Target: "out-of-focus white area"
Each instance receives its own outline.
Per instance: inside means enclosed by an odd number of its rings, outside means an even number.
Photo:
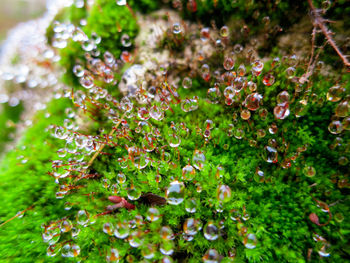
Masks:
[[[13,27],[20,22],[26,21],[31,19],[36,18],[43,14],[46,8],[46,0],[0,0],[0,40],[4,39],[8,30]]]

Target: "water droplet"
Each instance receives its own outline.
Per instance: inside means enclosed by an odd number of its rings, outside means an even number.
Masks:
[[[243,77],[246,73],[246,69],[244,65],[242,64],[238,67],[237,71],[237,75],[241,77]]]
[[[323,12],[324,12],[330,8],[332,4],[331,1],[327,0],[326,0],[322,2],[322,6]]]
[[[319,241],[318,241],[316,245],[317,251],[318,249],[318,254],[322,257],[329,257],[331,253],[330,254],[331,245],[324,239]]]
[[[163,241],[160,245],[160,252],[164,255],[172,255],[174,251],[174,242],[170,240],[165,240],[167,241]]]
[[[285,72],[286,72],[286,76],[290,79],[291,79],[295,76],[296,70],[294,67],[291,67],[287,68]]]
[[[243,50],[243,46],[239,44],[235,44],[233,48],[234,52],[237,54],[241,53]]]
[[[60,251],[62,247],[60,244],[52,244],[54,245],[50,245],[47,249],[47,256],[52,257],[56,256]]]
[[[195,213],[197,208],[197,200],[194,198],[190,198],[185,201],[185,210],[190,213]]]
[[[84,76],[84,71],[85,71],[83,67],[80,65],[78,64],[73,67],[73,72],[75,75],[75,76],[79,77],[79,78]]]
[[[240,114],[241,118],[244,120],[248,120],[251,116],[251,114],[249,110],[245,109],[243,109]]]
[[[110,222],[109,224],[108,222],[104,224],[103,227],[103,232],[111,236],[114,234],[114,227]]]
[[[200,220],[192,218],[189,218],[185,220],[183,227],[184,232],[186,235],[193,236],[197,234],[202,228],[202,222]]]
[[[278,119],[284,119],[289,116],[290,112],[289,108],[289,104],[287,103],[282,103],[284,104],[280,104],[275,107],[274,108],[274,116]]]
[[[184,198],[184,193],[185,187],[184,183],[177,181],[172,181],[166,191],[166,198],[168,203],[173,205],[177,205],[183,202]]]
[[[337,106],[335,110],[335,115],[338,117],[347,117],[349,115],[350,105],[349,107],[349,102],[347,100],[343,100],[345,101],[340,102]]]
[[[64,128],[59,126],[60,127],[56,127],[55,132],[55,136],[56,138],[64,140],[65,139],[68,137],[68,134],[67,134],[65,129]]]
[[[173,240],[175,237],[173,232],[171,228],[167,226],[163,226],[160,230],[160,235],[163,240]]]
[[[306,166],[303,168],[303,172],[307,177],[311,177],[315,176],[316,172],[315,168],[311,166]]]
[[[79,83],[85,88],[87,89],[91,89],[94,85],[94,78],[92,74],[86,71],[84,72],[84,76],[79,79]]]
[[[142,120],[148,120],[150,118],[150,114],[148,110],[144,107],[140,107],[138,110],[138,117]]]
[[[71,232],[72,237],[74,238],[78,236],[80,232],[80,228],[74,227],[72,227]]]
[[[263,62],[259,61],[261,60],[257,60],[253,62],[252,65],[252,71],[253,75],[258,76],[260,75],[262,70],[263,70],[264,65]]]
[[[123,47],[130,47],[132,44],[130,36],[128,34],[124,33],[121,37],[121,43]]]
[[[180,23],[174,23],[172,27],[172,32],[176,35],[180,34],[182,32],[182,28]]]
[[[154,258],[156,252],[156,248],[155,244],[148,244],[142,248],[141,251],[141,255],[146,259],[150,259]]]
[[[122,239],[126,239],[124,238],[128,237],[130,229],[129,228],[129,224],[126,222],[117,222],[115,226],[114,234],[117,238]]]
[[[233,209],[233,210],[230,211],[230,217],[233,221],[237,221],[240,220],[241,216],[238,210]]]
[[[234,63],[235,63],[234,59],[230,57],[226,57],[224,60],[223,66],[225,70],[229,71],[233,69],[234,67]]]
[[[185,77],[182,82],[182,86],[186,89],[188,89],[192,87],[192,79],[188,77]]]
[[[154,207],[152,207],[148,209],[147,214],[147,218],[146,216],[147,220],[148,220],[152,222],[156,221],[160,219],[160,213],[158,209]]]
[[[231,190],[229,186],[225,185],[219,185],[217,188],[217,199],[221,202],[228,202],[231,198]]]
[[[218,239],[219,235],[219,230],[217,226],[213,221],[209,221],[205,226],[203,230],[205,238],[210,241],[214,241],[214,240]]]
[[[347,118],[344,118],[342,122],[343,128],[345,130],[350,130],[350,117],[345,117]]]
[[[118,183],[120,184],[124,184],[126,180],[126,177],[124,173],[120,172],[119,172],[116,177]]]
[[[202,28],[200,32],[200,37],[203,42],[205,42],[210,39],[210,29],[207,27],[203,28]]]
[[[79,210],[76,217],[77,223],[83,226],[86,226],[89,222],[89,215],[86,210]]]
[[[197,109],[198,109],[198,97],[195,96],[191,99],[187,99],[187,98],[182,100],[181,104],[181,108],[184,112],[188,112],[193,111]]]
[[[273,85],[275,81],[275,77],[271,74],[269,73],[265,75],[263,79],[263,84],[267,86],[269,86]]]
[[[144,235],[142,230],[136,230],[132,232],[130,236],[129,241],[130,246],[135,248],[141,246],[143,244],[144,240]]]
[[[264,152],[263,156],[265,161],[269,163],[276,163],[278,160],[278,153],[276,149],[272,147],[269,146],[265,146],[264,151]]]
[[[229,35],[229,28],[226,26],[222,26],[220,30],[220,36],[223,38],[227,38]]]
[[[337,221],[339,223],[343,222],[344,218],[345,219],[343,214],[341,213],[336,213],[334,216],[335,221]]]
[[[141,195],[141,190],[138,188],[134,188],[136,187],[132,186],[128,189],[127,193],[128,199],[133,201],[139,199]]]
[[[257,84],[255,82],[249,81],[247,84],[247,86],[250,92],[252,92],[256,91],[257,87]]]
[[[123,6],[127,5],[127,1],[125,0],[116,0],[116,4],[119,6]]]
[[[130,63],[132,60],[132,55],[131,53],[127,51],[124,51],[122,52],[120,57],[122,61],[126,63]]]
[[[78,245],[74,244],[68,244],[70,243],[66,244],[62,247],[61,253],[63,257],[75,257],[79,255],[80,253],[80,247]]]
[[[343,130],[343,126],[341,122],[337,120],[335,120],[331,122],[328,127],[329,132],[333,134],[340,134]]]
[[[252,111],[256,111],[260,106],[263,96],[258,93],[252,93],[247,96],[246,99],[243,104],[244,104],[244,106],[248,108],[248,109]]]
[[[188,164],[184,168],[183,166],[182,173],[182,178],[185,180],[189,180],[189,181],[193,179],[195,177],[195,173],[196,173],[194,168],[193,166]]]
[[[120,258],[118,249],[114,248],[112,248],[107,252],[106,261],[109,262],[115,262],[115,263],[119,262]]]
[[[58,242],[60,238],[61,234],[60,232],[60,228],[53,224],[46,228],[43,233],[42,236],[44,242],[48,242],[51,246],[52,245]]]
[[[167,256],[165,256],[161,259],[160,263],[173,263],[174,262],[172,258],[166,255]]]
[[[328,91],[326,96],[328,101],[335,102],[340,101],[344,92],[344,88],[341,87],[336,85],[336,86],[331,87]]]
[[[202,258],[203,260],[203,262],[208,263],[219,263],[221,261],[220,258],[220,254],[216,251],[218,250],[212,249],[208,249]]]
[[[254,249],[255,248],[257,244],[257,240],[255,234],[251,233],[250,233],[244,238],[243,243],[244,244],[246,248],[250,249]]]
[[[70,220],[66,219],[62,221],[60,225],[61,232],[67,232],[71,230],[73,226]]]
[[[85,40],[87,41],[83,41],[82,44],[82,48],[83,50],[88,52],[92,51],[95,47],[95,42],[94,44],[93,40]]]
[[[204,166],[206,159],[206,158],[203,151],[197,150],[196,149],[193,155],[192,162],[192,163],[195,168],[199,170],[202,170]]]

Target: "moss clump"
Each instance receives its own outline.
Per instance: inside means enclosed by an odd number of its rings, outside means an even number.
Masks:
[[[45,262],[46,247],[42,242],[41,234],[42,230],[42,225],[53,219],[64,215],[64,201],[56,199],[54,193],[57,186],[47,172],[50,170],[50,161],[56,158],[56,153],[57,147],[62,143],[57,143],[52,136],[47,130],[51,124],[62,123],[62,117],[65,109],[71,105],[70,101],[66,99],[55,100],[49,104],[46,112],[43,111],[38,113],[33,120],[33,126],[26,131],[15,149],[7,154],[2,160],[0,170],[1,183],[0,190],[1,203],[0,222],[2,223],[24,210],[28,209],[19,220],[17,217],[0,228],[0,257],[7,262],[32,262],[34,258],[41,259]],[[50,117],[45,117],[46,113],[50,113]]]
[[[42,147],[25,148],[26,154],[45,154],[14,167],[16,151],[7,156],[10,167],[4,167],[6,182],[5,187],[10,187],[17,178],[12,175],[29,170],[44,175],[51,159],[51,173],[58,184],[57,188],[43,185],[51,179],[48,175],[41,181],[26,179],[22,188],[29,191],[27,198],[18,200],[19,192],[6,193],[3,198],[16,207],[4,209],[4,217],[35,202],[35,207],[27,212],[22,222],[28,223],[22,231],[37,229],[38,222],[27,222],[27,218],[39,216],[48,223],[43,226],[42,233],[48,252],[53,261],[69,257],[73,261],[170,262],[277,262],[318,262],[321,256],[325,262],[342,262],[350,256],[346,246],[349,235],[348,165],[349,153],[349,76],[332,69],[333,75],[324,73],[322,68],[314,68],[311,75],[307,59],[290,56],[260,59],[242,46],[235,47],[230,39],[217,28],[211,28],[213,40],[210,35],[201,40],[201,32],[184,31],[182,48],[172,48],[167,62],[162,58],[139,65],[119,54],[132,49],[120,43],[122,34],[126,32],[133,39],[138,31],[137,20],[127,6],[117,7],[114,1],[99,0],[86,14],[87,24],[84,30],[91,41],[93,32],[102,38],[93,50],[83,52],[79,43],[72,41],[61,52],[61,63],[67,71],[65,82],[75,81],[69,94],[76,109],[63,110],[71,104],[52,104],[49,110],[55,114],[50,121],[58,121],[54,133],[59,140],[53,140],[43,136],[50,143],[61,148],[58,152],[59,161],[46,143]],[[243,8],[250,16],[257,10],[267,11],[259,3],[255,6],[250,2],[236,7],[229,1],[183,1],[182,15],[195,19],[206,19],[219,16],[218,25],[234,10],[233,17],[244,17]],[[39,145],[43,138],[32,138],[33,134],[47,127],[47,118],[39,121],[28,132],[23,143]],[[113,81],[106,77],[111,71],[115,81],[124,73],[127,96],[123,96]],[[157,8],[156,1],[129,2],[130,6],[148,11]],[[25,256],[42,256],[45,252],[42,243],[38,249],[29,246]],[[213,53],[200,59],[195,56],[199,42]],[[21,260],[21,255],[4,245],[6,258]],[[81,65],[82,75],[68,76],[77,62]],[[54,192],[60,203],[65,202],[66,212],[53,201]],[[117,59],[109,61],[101,56],[108,51]],[[173,23],[169,17],[167,35],[169,40]],[[9,234],[16,233],[11,222],[6,225]],[[25,238],[39,240],[38,232]],[[281,10],[287,10],[290,5],[279,3]],[[274,5],[268,2],[267,9],[272,12]],[[216,40],[221,40],[224,46],[218,46]],[[303,3],[297,6],[301,10],[305,7]],[[100,67],[93,67],[93,62],[99,63]]]
[[[0,152],[3,152],[5,146],[8,142],[13,140],[10,135],[15,131],[15,127],[17,122],[19,121],[21,112],[23,111],[23,107],[21,103],[17,105],[18,106],[12,107],[6,103],[2,105],[2,108],[0,114],[0,127],[2,127],[2,131],[0,135]]]

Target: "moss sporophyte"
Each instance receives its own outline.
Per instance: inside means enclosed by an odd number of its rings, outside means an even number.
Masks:
[[[56,16],[47,31],[51,46],[46,48],[54,54],[47,62],[61,74],[52,88],[52,100],[25,134],[23,156],[38,153],[38,145],[43,144],[44,157],[31,155],[26,162],[19,164],[16,149],[5,157],[12,167],[1,168],[6,176],[32,169],[38,178],[24,178],[32,185],[35,179],[50,183],[19,206],[28,207],[22,219],[10,218],[8,208],[0,230],[7,228],[14,232],[11,222],[32,217],[42,223],[40,250],[27,253],[51,262],[62,261],[62,257],[84,262],[318,262],[321,258],[328,262],[343,262],[350,255],[346,246],[349,231],[348,204],[349,115],[350,111],[349,80],[346,58],[337,52],[341,66],[330,65],[320,60],[329,56],[326,46],[332,36],[322,34],[327,14],[326,3],[319,10],[311,3],[309,8],[312,12],[307,51],[286,48],[276,52],[273,47],[282,32],[281,25],[292,31],[292,24],[304,20],[292,21],[284,15],[295,3],[274,1],[263,7],[250,1],[202,1],[96,0],[75,2]],[[305,3],[297,3],[299,9],[307,16]],[[5,258],[22,258],[12,251]],[[29,226],[35,230],[37,223],[32,220]],[[2,193],[7,203],[13,199]],[[34,136],[45,130],[45,137]],[[249,25],[247,17],[255,22]]]

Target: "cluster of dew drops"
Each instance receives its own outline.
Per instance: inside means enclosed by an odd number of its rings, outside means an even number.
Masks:
[[[307,103],[322,103],[322,98],[316,94],[295,97],[286,90],[280,91],[276,98],[276,103],[271,112],[263,104],[265,90],[272,89],[276,81],[276,71],[283,66],[283,81],[297,82],[296,74],[299,60],[295,55],[272,59],[268,72],[264,72],[265,62],[255,57],[252,50],[247,50],[240,44],[231,45],[228,40],[231,32],[226,25],[219,29],[203,27],[198,30],[199,39],[204,43],[210,43],[215,51],[224,53],[224,58],[220,67],[212,68],[206,62],[205,54],[200,52],[191,59],[197,62],[192,64],[191,74],[183,77],[179,83],[168,83],[167,69],[161,65],[142,79],[138,79],[132,71],[128,76],[136,85],[128,87],[127,94],[118,101],[104,86],[111,85],[118,86],[117,74],[122,74],[121,69],[125,63],[132,64],[135,59],[130,51],[123,50],[118,59],[109,51],[101,54],[98,47],[102,40],[96,33],[89,37],[77,26],[56,22],[54,28],[54,37],[53,46],[57,48],[65,48],[70,39],[80,44],[85,53],[85,62],[75,64],[73,71],[82,88],[73,91],[67,86],[63,91],[63,97],[71,98],[76,108],[67,108],[65,112],[67,117],[62,126],[52,125],[49,129],[55,137],[65,142],[65,146],[57,151],[59,159],[53,161],[50,175],[54,177],[59,189],[56,193],[57,198],[62,199],[84,187],[88,179],[101,179],[103,187],[109,190],[112,195],[118,195],[122,189],[126,190],[125,199],[131,202],[139,200],[143,193],[124,173],[131,167],[142,173],[147,168],[155,170],[165,164],[171,167],[177,167],[176,160],[170,152],[176,152],[180,157],[182,140],[190,134],[200,136],[205,144],[211,143],[212,133],[215,123],[209,119],[194,131],[188,128],[189,124],[170,122],[165,132],[160,128],[163,121],[174,112],[173,107],[180,105],[181,110],[186,114],[199,110],[202,104],[217,104],[234,109],[232,117],[233,121],[225,132],[228,137],[233,137],[238,140],[244,140],[247,125],[252,125],[254,113],[264,121],[270,113],[276,120],[266,130],[258,128],[256,138],[263,138],[267,134],[278,134],[277,120],[285,120],[292,114],[299,118],[307,114]],[[156,234],[148,229],[148,224],[161,220],[162,216],[159,208],[152,205],[144,216],[138,214],[130,221],[107,222],[103,226],[103,233],[129,243],[130,248],[139,249],[144,261],[162,258],[160,262],[173,262],[172,256],[176,250],[175,239],[180,238],[190,243],[201,231],[208,241],[216,241],[225,231],[225,222],[208,219],[205,223],[193,216],[185,219],[181,231],[174,233],[170,226],[163,224]],[[49,244],[47,255],[52,256],[60,254],[64,257],[78,257],[81,251],[76,241],[82,228],[95,223],[105,213],[95,214],[83,209],[78,211],[75,217],[68,217],[43,225],[43,240]],[[182,169],[182,174],[173,178],[164,192],[167,204],[176,206],[184,202],[187,214],[194,214],[202,200],[198,197],[186,198],[186,185],[194,183],[200,196],[202,188],[195,178],[207,164],[205,150],[195,149],[192,158]],[[345,90],[339,83],[330,88],[326,96],[326,100],[336,103],[334,115],[328,127],[330,133],[338,135],[350,129],[349,108],[349,97],[344,97]],[[104,154],[102,147],[126,147],[127,154],[118,158],[119,172],[114,180],[105,178],[101,175],[89,173],[89,162],[95,153]],[[237,223],[238,234],[246,249],[254,249],[258,242],[255,233],[249,230],[249,213],[243,206],[242,210],[229,210],[231,220]],[[286,169],[307,149],[307,145],[302,145],[292,157],[279,160],[279,152],[276,140],[270,139],[268,145],[263,146],[259,154],[268,163],[276,163],[280,161],[282,168]],[[109,130],[101,128],[97,135],[88,135],[83,132],[79,132],[82,115],[87,116],[93,120],[97,112],[102,112],[113,128]],[[225,204],[231,200],[231,188],[220,179],[225,172],[224,167],[219,166],[216,172],[218,180],[216,195],[218,202],[215,213],[220,213],[225,210]],[[180,95],[182,89],[192,90],[193,78],[200,78],[209,86],[205,97],[196,96],[184,97]],[[222,256],[233,259],[236,254],[234,247],[226,255],[221,255],[214,249],[208,249],[202,257],[203,262],[219,262]],[[105,257],[108,262],[118,262],[122,257],[131,262],[133,256],[124,254],[115,246],[107,251]],[[182,23],[177,22],[169,26],[168,34],[172,34],[181,40],[188,33]],[[321,243],[319,255],[328,256],[329,243],[322,237],[316,234],[314,240]],[[126,48],[131,47],[131,40],[128,35],[121,32],[121,45]],[[150,234],[160,236],[162,241],[158,244],[145,241]],[[315,168],[308,166],[303,169],[306,176],[313,177],[316,173]],[[256,174],[260,181],[265,181],[264,171],[257,169]],[[159,183],[163,176],[156,170],[155,181]],[[306,88],[295,84],[299,96]],[[257,147],[257,141],[250,139],[249,144],[253,147]],[[65,209],[70,210],[75,204],[67,202]],[[117,6],[126,5],[126,1],[118,0]],[[132,139],[135,135],[142,138],[141,142]],[[342,156],[342,165],[346,165],[348,160]],[[245,125],[237,125],[239,119]],[[318,67],[322,67],[322,63],[318,63]]]

